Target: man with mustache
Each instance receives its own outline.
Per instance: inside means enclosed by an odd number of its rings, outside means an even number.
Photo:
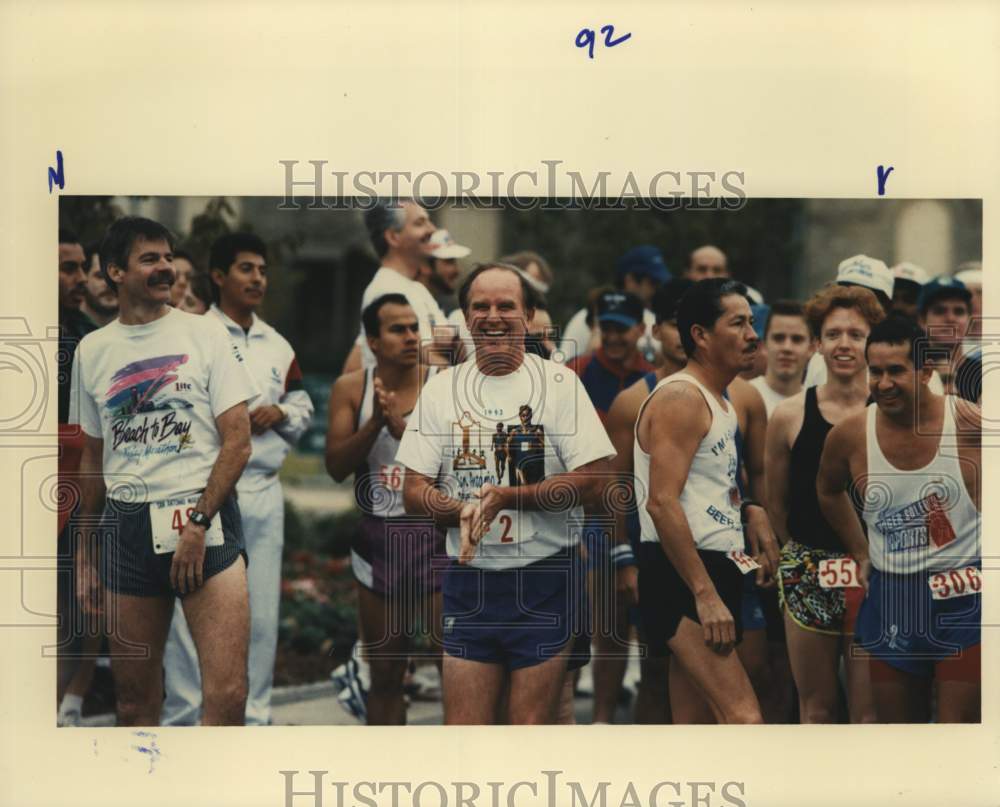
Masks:
[[[981,572],[980,513],[981,487],[981,412],[978,406],[955,395],[938,396],[928,388],[933,371],[925,359],[929,352],[926,333],[910,320],[892,316],[873,327],[865,346],[870,392],[876,403],[836,424],[825,441],[816,488],[822,512],[858,565],[858,578],[866,594],[857,618],[856,642],[871,655],[870,672],[876,717],[879,722],[980,722]],[[860,502],[868,536],[856,517],[854,503]]]
[[[214,302],[206,316],[222,323],[245,359],[246,366],[262,394],[249,411],[252,455],[237,485],[244,535],[249,561],[247,579],[250,601],[249,690],[246,709],[246,725],[267,725],[270,721],[270,704],[277,639],[284,523],[284,499],[278,473],[287,455],[309,425],[313,411],[312,401],[302,386],[302,374],[290,343],[255,313],[263,302],[268,284],[267,247],[258,236],[248,233],[231,233],[218,238],[211,247],[209,261]],[[191,725],[197,722],[201,699],[198,659],[182,608],[177,604],[164,659],[166,695],[163,713],[163,725]]]
[[[702,695],[719,723],[761,723],[763,717],[747,673],[733,649],[742,639],[743,574],[757,570],[759,583],[774,572],[778,549],[765,514],[756,502],[741,500],[737,479],[739,464],[736,443],[738,420],[734,405],[723,394],[736,375],[752,366],[757,346],[745,285],[722,277],[696,283],[680,300],[677,315],[678,331],[688,360],[683,370],[661,380],[641,408],[634,433],[635,486],[641,529],[639,564],[639,604],[650,652],[661,656],[669,649],[671,655],[671,679],[683,672],[694,684],[690,698]],[[744,554],[744,525],[753,557]],[[672,711],[691,706],[672,700]]]
[[[218,319],[187,314],[171,307],[173,236],[159,222],[127,216],[112,223],[100,248],[102,272],[119,299],[119,318],[82,339],[74,359],[71,414],[82,428],[81,501],[77,533],[79,595],[86,610],[92,612],[98,584],[98,567],[84,538],[87,531],[101,534],[100,578],[104,588],[119,725],[157,725],[163,698],[161,658],[177,600],[179,596],[201,661],[204,725],[242,725],[247,694],[247,653],[249,618],[244,542],[234,487],[251,454],[248,406],[259,394],[239,351]],[[136,412],[126,405],[135,397],[143,403]]]

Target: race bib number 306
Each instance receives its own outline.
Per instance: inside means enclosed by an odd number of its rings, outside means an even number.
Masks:
[[[176,550],[180,535],[199,499],[199,494],[188,497],[179,497],[150,503],[150,516],[153,547],[156,554],[172,553]],[[221,523],[221,517],[217,514],[206,531],[205,542],[206,547],[222,545],[225,541]]]
[[[974,566],[965,568],[930,574],[928,580],[933,599],[942,600],[971,595],[980,593],[982,589],[981,574],[980,570]]]
[[[857,565],[853,558],[847,557],[827,558],[820,561],[818,565],[818,580],[821,588],[846,588],[861,587],[857,574]]]

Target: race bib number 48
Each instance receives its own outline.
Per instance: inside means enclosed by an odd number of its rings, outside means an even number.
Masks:
[[[845,588],[860,587],[857,572],[857,565],[853,558],[847,557],[840,558],[829,558],[821,560],[818,565],[818,577],[821,588]]]
[[[752,557],[743,551],[739,550],[730,550],[726,555],[737,567],[744,575],[761,567]]]
[[[156,554],[172,553],[176,550],[180,535],[199,499],[199,495],[180,497],[150,503],[150,516],[153,547]],[[217,515],[206,531],[205,542],[206,547],[222,545],[225,541],[221,523],[221,516]]]
[[[931,574],[928,577],[928,583],[932,592],[933,599],[942,600],[971,595],[980,593],[982,588],[981,573],[977,567],[966,567],[966,568]]]

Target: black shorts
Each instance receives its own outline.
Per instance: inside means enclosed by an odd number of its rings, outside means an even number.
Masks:
[[[688,587],[667,558],[659,543],[641,542],[638,559],[639,579],[639,608],[650,657],[661,657],[669,653],[667,643],[675,634],[683,616],[699,624],[694,598]],[[742,640],[743,629],[742,614],[743,590],[743,573],[722,551],[697,551],[721,599],[732,615],[735,623],[737,644]]]
[[[151,597],[183,596],[171,586],[169,576],[174,553],[156,554],[153,547],[148,503],[128,503],[107,499],[103,516],[101,552],[101,577],[106,590],[125,595]],[[221,519],[224,539],[223,544],[206,548],[202,577],[206,580],[231,566],[240,556],[248,563],[238,504],[234,495],[229,495],[215,517]]]

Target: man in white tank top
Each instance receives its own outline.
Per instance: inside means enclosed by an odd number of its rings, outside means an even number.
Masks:
[[[418,627],[428,628],[438,621],[440,610],[440,584],[433,575],[434,558],[444,556],[444,534],[426,519],[406,516],[402,499],[403,467],[395,462],[399,441],[429,369],[419,363],[420,331],[418,317],[403,295],[389,293],[374,300],[363,312],[363,323],[377,366],[343,375],[332,385],[326,455],[327,472],[338,482],[354,473],[357,503],[363,514],[361,526],[352,548],[352,566],[359,598],[360,639],[370,668],[370,688],[367,694],[367,721],[370,725],[404,724],[406,719],[403,682],[411,641]],[[344,703],[358,718],[365,716],[365,671],[362,665],[359,682],[354,672],[347,677]],[[439,664],[440,650],[433,654]]]
[[[682,297],[678,312],[678,327],[688,362],[682,371],[662,380],[644,404],[636,426],[635,483],[641,528],[639,567],[640,608],[651,652],[662,653],[667,646],[672,653],[670,679],[672,705],[693,694],[691,686],[682,694],[674,685],[688,678],[704,696],[719,723],[762,723],[761,711],[746,672],[733,650],[742,635],[741,610],[744,574],[758,568],[773,575],[777,560],[777,545],[762,507],[740,499],[736,478],[738,466],[735,438],[737,419],[733,406],[723,398],[723,391],[740,372],[752,366],[758,345],[743,284],[719,277],[698,283]],[[746,528],[754,558],[744,554],[744,518],[753,520]]]
[[[953,396],[939,396],[927,389],[933,369],[922,361],[928,346],[924,332],[912,321],[893,317],[873,327],[866,348],[870,390],[876,404],[836,425],[826,437],[817,489],[822,511],[858,563],[860,580],[867,593],[857,620],[857,642],[871,654],[871,676],[877,717],[880,722],[926,722],[931,719],[932,684],[937,683],[936,722],[980,722],[981,553],[979,508],[981,415],[978,406]],[[851,499],[861,507],[868,533],[867,540],[855,515]],[[853,479],[854,497],[847,493]]]

